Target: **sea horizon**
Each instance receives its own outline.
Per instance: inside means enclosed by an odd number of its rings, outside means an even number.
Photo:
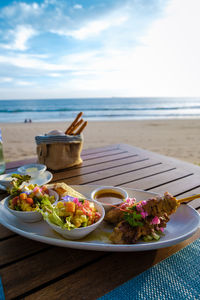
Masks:
[[[0,100],[0,123],[11,123],[23,122],[31,119],[32,122],[54,122],[70,120],[74,119],[78,112],[83,111],[85,119],[93,121],[137,120],[162,119],[200,118],[200,97],[90,97],[88,98],[57,98],[41,99],[11,100]]]

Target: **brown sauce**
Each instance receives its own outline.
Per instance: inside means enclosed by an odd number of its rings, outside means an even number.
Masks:
[[[116,192],[116,193],[113,191],[111,191],[107,190],[109,191],[100,191],[95,194],[95,200],[99,201],[99,202],[103,203],[107,204],[105,203],[113,204],[117,202],[121,202],[118,200],[121,200],[122,201],[124,197],[119,193]]]

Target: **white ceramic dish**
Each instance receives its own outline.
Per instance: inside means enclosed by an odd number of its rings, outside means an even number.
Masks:
[[[123,200],[119,198],[118,199],[116,198],[105,197],[104,199],[99,198],[99,199],[95,196],[99,195],[99,196],[103,194],[104,193],[110,193],[121,195],[124,200],[127,200],[128,198],[128,194],[126,190],[122,188],[118,187],[110,186],[103,186],[97,188],[91,192],[91,199],[95,200],[103,205],[104,208],[106,212],[112,208],[112,205],[118,205],[123,202]]]
[[[11,176],[11,172],[10,174],[4,174],[0,175],[0,181],[1,189],[3,186],[3,189],[7,189],[6,188],[11,186],[11,184],[10,184],[13,179]]]
[[[102,205],[96,201],[92,200],[89,200],[94,203],[95,207],[97,210],[101,215],[100,219],[95,223],[91,225],[86,227],[76,228],[71,230],[63,229],[59,226],[56,225],[52,223],[47,219],[46,221],[53,230],[54,230],[63,236],[64,238],[72,240],[77,240],[83,238],[96,229],[101,223],[102,222],[105,215],[105,211]]]
[[[27,174],[25,175],[29,175],[32,177],[30,178],[35,178],[42,175],[46,170],[47,169],[46,165],[41,164],[37,164],[33,163],[35,164],[30,164],[24,165],[20,167],[17,169],[19,173],[24,175]]]
[[[28,184],[32,184],[43,185],[51,181],[53,177],[52,173],[48,171],[43,172],[41,175],[36,178],[32,178],[29,182]],[[10,180],[5,180],[5,177],[9,177],[12,181],[11,174],[13,174],[14,173],[10,173],[6,174],[0,175],[0,189],[2,190],[6,190],[7,186],[8,188],[10,184]],[[20,172],[14,172],[15,174]]]
[[[22,221],[28,223],[38,222],[38,221],[42,220],[43,217],[42,216],[39,212],[35,211],[17,211],[9,208],[9,200],[13,198],[13,196],[9,196],[4,199],[4,207],[12,214]],[[49,190],[49,195],[55,197],[55,203],[59,200],[59,196],[55,191],[51,190]]]
[[[27,238],[38,241],[57,246],[79,249],[89,250],[104,251],[127,252],[152,250],[155,249],[167,247],[177,244],[193,235],[200,225],[200,217],[197,211],[188,205],[181,205],[178,209],[176,213],[172,215],[170,220],[167,225],[167,227],[164,232],[165,234],[159,241],[146,243],[142,241],[138,241],[136,244],[128,245],[116,245],[109,242],[108,236],[112,231],[114,229],[103,221],[98,228],[82,240],[74,241],[64,239],[64,238],[51,229],[47,223],[43,220],[39,222],[30,224],[22,222],[15,216],[10,213],[4,206],[0,204],[0,223],[10,230]],[[139,190],[130,189],[126,188],[130,198],[135,196],[138,201],[147,199],[156,195],[155,193],[146,192]],[[84,186],[71,186],[88,198],[94,189],[98,187],[93,185],[86,185]]]

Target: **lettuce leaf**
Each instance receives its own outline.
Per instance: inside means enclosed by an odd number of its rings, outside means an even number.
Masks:
[[[69,230],[76,228],[76,226],[71,223],[71,216],[67,217],[66,217],[65,221],[66,219],[66,222],[63,227],[64,228],[68,229]]]

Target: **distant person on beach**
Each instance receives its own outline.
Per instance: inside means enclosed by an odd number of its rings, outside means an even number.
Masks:
[[[26,119],[25,118],[24,123],[32,123],[32,120],[30,119]]]

